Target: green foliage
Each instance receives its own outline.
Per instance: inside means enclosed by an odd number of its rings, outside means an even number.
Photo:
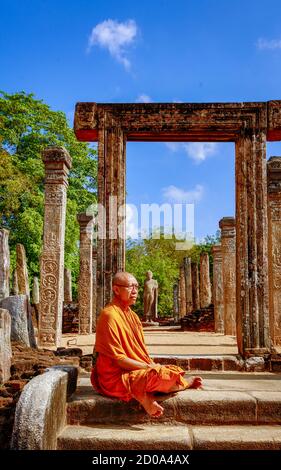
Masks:
[[[129,240],[127,244],[126,257],[126,271],[133,273],[137,279],[140,285],[139,294],[134,310],[141,316],[143,315],[143,287],[147,271],[151,270],[153,274],[153,278],[157,280],[159,286],[158,309],[159,316],[173,316],[173,286],[178,279],[179,275],[179,267],[184,257],[190,257],[193,262],[199,263],[201,252],[208,252],[210,256],[210,271],[212,276],[212,270],[213,260],[211,252],[212,246],[220,242],[220,231],[217,231],[216,236],[207,236],[202,243],[193,245],[193,247],[186,251],[176,250],[176,244],[178,241],[174,235],[168,239],[161,233],[157,234],[157,239],[155,232],[147,239],[136,241]]]
[[[23,92],[12,94],[0,92],[0,205],[1,227],[9,229],[12,266],[15,262],[15,243],[22,243],[26,250],[30,276],[39,275],[39,257],[42,246],[44,201],[44,167],[41,156],[42,150],[51,145],[64,146],[72,158],[72,167],[69,174],[69,180],[66,225],[65,254],[65,265],[74,272],[74,278],[78,276],[79,263],[77,242],[79,238],[79,228],[76,218],[76,213],[85,211],[89,205],[96,202],[96,181],[97,167],[96,152],[88,144],[77,141],[73,131],[68,124],[65,114],[59,111],[52,111],[48,105],[34,98],[34,95]]]

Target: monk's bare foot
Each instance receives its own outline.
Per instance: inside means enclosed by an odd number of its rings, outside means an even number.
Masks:
[[[145,410],[150,416],[154,418],[158,418],[162,416],[163,414],[164,408],[156,401],[154,396],[152,395],[147,394],[143,401],[141,403]]]
[[[202,386],[202,378],[199,376],[193,376],[187,379],[188,385],[186,388],[195,388],[195,389],[203,387]]]

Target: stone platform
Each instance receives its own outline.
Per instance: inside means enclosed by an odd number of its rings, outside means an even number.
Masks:
[[[126,403],[98,395],[92,389],[88,374],[80,378],[77,390],[67,405],[67,425],[58,437],[58,449],[93,449],[98,450],[135,449],[175,450],[182,449],[223,449],[227,450],[256,449],[270,449],[281,450],[281,375],[262,373],[200,373],[203,378],[203,390],[187,390],[161,402],[165,409],[164,416],[157,420],[150,418],[136,401]]]

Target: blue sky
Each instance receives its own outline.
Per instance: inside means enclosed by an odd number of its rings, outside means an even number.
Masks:
[[[22,90],[35,93],[37,98],[42,99],[54,109],[64,111],[72,123],[74,106],[77,101],[117,102],[151,101],[156,102],[203,102],[264,101],[281,98],[281,4],[280,0],[108,0],[0,0],[1,22],[0,38],[1,62],[0,88],[10,93]],[[183,202],[195,204],[195,236],[199,239],[208,234],[215,234],[221,217],[234,215],[234,144],[200,144],[128,143],[127,148],[127,202],[138,206],[142,203],[176,203]],[[281,154],[281,143],[269,143],[268,156]]]

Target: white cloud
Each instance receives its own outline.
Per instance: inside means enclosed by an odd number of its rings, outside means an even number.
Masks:
[[[217,147],[216,143],[194,142],[191,143],[183,144],[185,150],[188,156],[190,157],[197,162],[205,161],[207,157],[213,155],[216,151]]]
[[[180,150],[180,149],[182,145],[181,143],[177,142],[165,142],[165,145],[170,151],[174,153]]]
[[[194,187],[196,188],[186,191],[182,189],[172,185],[168,187],[162,189],[162,191],[164,198],[165,198],[171,202],[178,203],[193,203],[193,202],[201,200],[203,196],[204,190],[203,186],[198,184]]]
[[[272,39],[270,40],[262,38],[259,38],[257,42],[257,48],[261,50],[268,50],[281,49],[281,39]]]
[[[126,70],[129,70],[131,65],[129,60],[126,56],[126,48],[134,42],[137,34],[137,26],[135,20],[129,20],[125,22],[120,22],[109,19],[98,24],[93,28],[88,41],[88,51],[90,51],[93,46],[97,45],[108,50],[112,56],[119,62],[123,64]]]
[[[205,161],[207,157],[212,155],[216,153],[217,148],[217,144],[215,143],[196,142],[186,143],[172,142],[168,142],[164,144],[170,151],[174,153],[183,150],[187,155],[198,163]]]
[[[145,94],[141,94],[141,96],[140,94],[136,100],[137,103],[148,103],[152,102],[152,101],[151,97]]]

